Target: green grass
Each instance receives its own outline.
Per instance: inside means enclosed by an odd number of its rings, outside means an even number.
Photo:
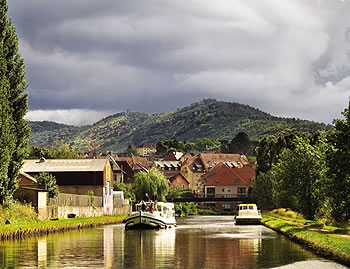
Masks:
[[[29,236],[46,234],[54,232],[58,232],[70,230],[86,228],[95,227],[101,225],[111,224],[116,223],[121,223],[126,216],[123,215],[118,216],[105,216],[86,218],[58,219],[60,220],[34,221],[10,224],[0,224],[0,240],[4,240],[15,239],[23,238]]]
[[[350,265],[350,229],[339,228],[332,226],[327,226],[319,222],[300,219],[296,219],[278,215],[279,214],[264,213],[262,223],[268,227],[269,227],[284,234],[293,240],[297,241],[312,249],[317,253],[328,258],[330,258],[340,262],[346,265]]]

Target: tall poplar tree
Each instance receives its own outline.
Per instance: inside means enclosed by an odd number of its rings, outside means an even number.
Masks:
[[[1,98],[3,102],[1,102],[2,106],[1,116],[7,120],[1,121],[1,134],[5,134],[1,141],[7,141],[6,134],[11,138],[9,143],[1,145],[1,152],[7,156],[8,162],[1,163],[1,183],[0,204],[4,204],[10,200],[14,192],[18,187],[18,175],[23,163],[25,157],[30,134],[29,122],[24,117],[28,109],[28,96],[25,92],[28,85],[25,80],[26,76],[24,69],[24,61],[18,50],[18,39],[15,28],[11,21],[7,17],[8,6],[6,0],[0,0],[0,37],[1,51],[0,55],[1,59],[1,92],[5,94]]]

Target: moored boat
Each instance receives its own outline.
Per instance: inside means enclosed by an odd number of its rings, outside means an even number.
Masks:
[[[238,215],[236,216],[235,217],[236,225],[249,224],[260,224],[261,222],[262,216],[261,218],[260,210],[258,210],[256,204],[240,204],[239,207]]]
[[[174,203],[169,203],[160,202],[153,204],[149,204],[141,203],[136,205],[136,211],[132,212],[125,220],[125,229],[155,229],[166,228],[176,226],[175,214],[174,207]]]

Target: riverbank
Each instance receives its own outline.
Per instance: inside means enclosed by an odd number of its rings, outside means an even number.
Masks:
[[[56,232],[60,232],[72,230],[79,229],[89,228],[103,225],[121,223],[126,216],[124,215],[120,215],[116,216],[106,216],[83,218],[77,218],[65,219],[30,222],[26,222],[13,224],[0,224],[0,240],[4,240],[19,239],[31,236],[35,236],[47,234]]]
[[[268,213],[264,213],[262,223],[266,226],[289,237],[291,239],[311,249],[321,256],[334,260],[350,267],[350,230],[331,226],[327,226],[321,223],[312,221],[289,218],[275,214]]]

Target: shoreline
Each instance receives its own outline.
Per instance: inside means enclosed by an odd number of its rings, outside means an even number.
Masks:
[[[311,250],[318,255],[337,262],[350,267],[350,237],[348,230],[339,228],[332,230],[323,228],[316,225],[306,225],[299,221],[274,215],[274,214],[264,213],[261,223],[265,226],[277,232],[286,236],[293,241]]]
[[[35,222],[26,223],[8,224],[0,224],[0,241],[21,239],[33,236],[47,235],[47,234],[60,232],[90,228],[103,225],[114,224],[122,223],[122,222],[126,215],[118,215],[114,216],[108,216],[92,217],[78,218],[51,220]]]

